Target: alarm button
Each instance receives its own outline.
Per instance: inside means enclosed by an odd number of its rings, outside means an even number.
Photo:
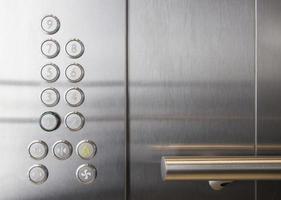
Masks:
[[[91,141],[87,140],[83,140],[85,141],[82,141],[78,144],[76,149],[77,153],[82,159],[86,159],[86,160],[90,159],[94,157],[96,153],[96,148],[97,150],[95,143]]]
[[[60,118],[58,114],[54,112],[49,111],[44,113],[43,113],[40,118],[39,123],[40,123],[40,127],[44,130],[49,132],[52,131],[56,130],[60,125]]]
[[[48,15],[44,17],[41,21],[41,27],[43,30],[44,31],[48,34],[54,34],[58,31],[60,27],[60,23],[59,19],[55,16],[51,15]]]

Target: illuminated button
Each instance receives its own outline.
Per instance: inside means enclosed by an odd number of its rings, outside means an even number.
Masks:
[[[58,66],[54,64],[46,64],[48,65],[44,65],[41,69],[41,77],[48,82],[54,82],[59,78],[60,72]]]
[[[49,132],[52,131],[56,130],[60,125],[60,118],[58,114],[54,112],[49,111],[44,113],[41,116],[39,122],[40,120],[40,127],[44,130]]]
[[[59,101],[60,96],[58,91],[56,89],[52,88],[48,88],[44,90],[43,90],[41,94],[41,98],[42,104],[43,102],[46,106],[51,107],[57,105]]]
[[[58,158],[60,160],[64,160],[68,158],[72,155],[72,145],[67,141],[59,141],[55,143],[53,147],[53,153],[57,159]]]
[[[66,44],[65,49],[66,53],[72,58],[78,58],[82,56],[84,52],[84,46],[82,42],[81,41],[77,39],[72,39],[74,40],[71,40]]]
[[[78,82],[82,80],[84,76],[84,70],[82,66],[78,64],[72,64],[68,66],[65,71],[65,74],[67,78],[70,82]]]
[[[56,57],[59,53],[60,51],[60,47],[57,41],[50,39],[45,41],[44,41],[41,46],[41,50],[42,54],[46,56],[48,58],[52,58]]]
[[[83,140],[85,141],[82,141],[78,144],[76,149],[77,153],[82,159],[86,159],[86,160],[90,159],[94,157],[96,153],[96,148],[97,150],[95,143],[91,141],[87,140]]]
[[[75,107],[79,106],[83,103],[84,99],[84,94],[82,90],[78,88],[72,88],[68,90],[65,95],[65,99],[67,103],[71,106]]]
[[[40,140],[36,141],[35,141],[30,144],[28,149],[29,151],[30,156],[34,159],[39,160],[45,158],[48,152],[48,147],[46,143],[42,141],[38,141]]]
[[[41,184],[45,182],[47,180],[48,176],[48,171],[46,167],[42,165],[33,165],[29,170],[28,176],[29,174],[29,180],[34,183],[37,184]]]
[[[93,166],[88,164],[84,164],[80,166],[79,166],[76,172],[76,176],[78,180],[82,183],[87,184],[94,182],[95,178],[96,180],[97,173],[96,168]]]
[[[85,121],[84,117],[81,113],[77,112],[72,112],[68,114],[67,114],[65,118],[65,124],[67,127],[68,128],[73,131],[77,131],[81,129],[82,128],[83,128]]]
[[[55,16],[51,15],[48,15],[44,17],[41,21],[41,27],[43,30],[44,31],[48,34],[54,34],[58,31],[60,27],[60,23],[59,19]]]

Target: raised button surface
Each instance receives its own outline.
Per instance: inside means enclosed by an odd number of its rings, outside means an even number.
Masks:
[[[96,148],[97,150],[95,143],[91,141],[87,140],[84,140],[82,141],[78,144],[76,149],[77,153],[82,159],[86,159],[86,160],[90,159],[94,157],[96,153]]]
[[[51,107],[57,105],[59,101],[60,97],[59,93],[56,89],[52,88],[48,88],[44,90],[43,90],[41,94],[41,98],[42,104],[43,102],[46,106]]]
[[[82,183],[87,184],[94,182],[95,178],[96,180],[97,173],[96,168],[93,166],[88,164],[84,164],[80,166],[79,166],[76,172],[76,176],[78,180]]]
[[[56,57],[59,53],[60,51],[60,47],[57,41],[50,39],[45,41],[44,41],[41,46],[41,50],[42,54],[46,56],[48,58],[52,58]]]
[[[74,107],[79,106],[84,102],[84,94],[82,90],[78,88],[72,88],[68,90],[65,95],[65,99],[66,101],[69,105]]]
[[[76,39],[73,39],[71,40],[66,44],[65,49],[66,53],[72,58],[78,58],[82,56],[84,52],[84,46],[82,42],[80,40]]]
[[[72,155],[72,145],[67,141],[59,141],[55,143],[53,147],[53,152],[56,158],[58,158],[60,160],[64,160],[68,158]]]
[[[58,31],[60,27],[60,23],[59,19],[55,16],[51,15],[48,15],[44,17],[41,21],[41,27],[43,30],[44,31],[48,34],[54,34]]]
[[[60,118],[58,114],[54,112],[50,111],[43,113],[40,118],[40,126],[43,130],[48,131],[53,131],[57,129],[60,125]]]
[[[36,165],[32,166],[29,170],[29,173],[28,173],[30,181],[36,184],[40,184],[43,183],[47,180],[48,176],[48,171],[46,167],[42,165]]]
[[[30,144],[28,149],[29,151],[30,156],[34,159],[39,160],[45,158],[48,152],[48,147],[46,143],[42,141],[38,140],[36,141],[34,141]]]
[[[60,71],[57,65],[53,64],[46,64],[48,65],[44,65],[41,69],[41,77],[48,82],[54,82],[59,78],[60,72]]]
[[[65,71],[65,74],[67,78],[70,82],[78,82],[82,80],[84,76],[84,70],[82,66],[78,64],[72,64],[68,66]]]
[[[77,112],[72,112],[68,114],[67,114],[65,118],[65,123],[66,127],[73,131],[77,131],[81,129],[82,128],[83,128],[85,121],[84,117],[81,113]]]

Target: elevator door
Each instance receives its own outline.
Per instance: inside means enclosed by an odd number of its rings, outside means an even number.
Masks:
[[[177,199],[216,200],[233,199],[249,200],[254,199],[254,182],[248,181],[233,183],[221,191],[215,192],[208,185],[208,181],[162,182],[160,168],[161,155],[191,155],[196,156],[203,155],[207,156],[232,155],[254,155],[255,122],[254,124],[255,102],[255,0],[176,0],[128,0],[128,46],[130,129],[130,199],[135,200]]]

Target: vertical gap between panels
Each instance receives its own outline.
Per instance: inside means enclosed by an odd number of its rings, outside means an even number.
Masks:
[[[130,134],[129,130],[130,132],[129,107],[129,57],[128,59],[129,53],[128,45],[129,39],[129,29],[128,31],[129,23],[128,19],[129,15],[129,0],[125,0],[125,50],[125,142],[126,146],[125,147],[125,200],[129,200],[130,198]]]
[[[258,17],[257,13],[258,11],[257,6],[258,0],[255,0],[255,50],[254,54],[255,64],[254,62],[255,68],[254,72],[255,74],[255,111],[254,117],[255,119],[255,136],[254,140],[255,144],[254,143],[255,149],[254,147],[255,155],[256,157],[258,153],[257,151],[258,149],[258,128],[258,67],[257,54],[258,34],[258,27],[257,29],[258,23]],[[258,199],[257,194],[257,186],[258,182],[256,180],[254,183],[254,196],[255,200],[257,200]]]

